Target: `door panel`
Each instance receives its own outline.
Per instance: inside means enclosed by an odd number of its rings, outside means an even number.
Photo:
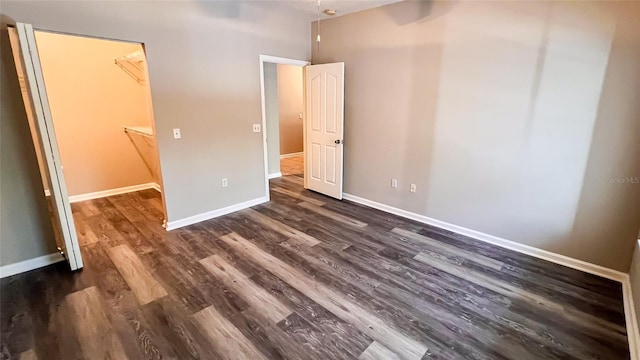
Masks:
[[[342,199],[343,175],[343,142],[344,120],[344,63],[325,64],[306,66],[305,71],[306,101],[307,121],[305,131],[305,145],[306,157],[305,186],[309,189],[335,198]]]
[[[337,79],[332,73],[327,73],[326,78],[326,107],[325,105],[326,113],[326,118],[325,122],[326,126],[325,131],[327,134],[331,134],[336,135],[338,132],[338,113],[337,99],[338,83]]]
[[[316,131],[321,131],[321,125],[320,123],[321,119],[321,106],[320,102],[321,92],[321,81],[320,74],[315,74],[317,75],[310,79],[309,91],[309,95],[310,103],[308,104],[310,108],[308,112],[310,114],[309,118],[311,121],[311,130]]]
[[[326,166],[324,167],[326,172],[325,175],[326,183],[334,185],[337,183],[336,172],[336,165],[337,161],[336,157],[337,157],[336,147],[328,146],[325,149],[325,156]]]
[[[322,146],[317,143],[312,143],[310,147],[311,153],[310,159],[308,162],[310,166],[310,177],[315,181],[320,181],[321,179],[320,172],[321,174],[321,166],[320,168],[321,160],[320,162],[321,156],[321,152]]]
[[[83,264],[76,231],[70,206],[54,129],[39,58],[33,29],[30,24],[17,23],[16,28],[10,28],[10,38],[19,77],[23,78],[26,91],[23,92],[25,105],[29,118],[35,149],[41,152],[37,157],[42,160],[41,169],[45,174],[45,189],[48,189],[50,194],[47,198],[52,216],[52,222],[58,246],[68,262],[72,271],[82,268]]]

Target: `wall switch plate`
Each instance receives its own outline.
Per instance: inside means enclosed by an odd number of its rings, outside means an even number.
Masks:
[[[411,184],[410,187],[410,192],[412,193],[416,193],[417,189],[416,184]]]
[[[228,186],[228,182],[227,178],[222,178],[221,180],[222,186],[223,188]]]
[[[181,132],[179,128],[174,128],[173,131],[173,135],[174,139],[180,139],[181,137]]]
[[[398,180],[396,179],[391,179],[391,187],[394,188],[398,188]]]
[[[303,117],[303,113],[299,113],[299,119],[301,119],[302,121]]]
[[[256,133],[262,132],[261,131],[261,124],[253,124],[253,132]]]

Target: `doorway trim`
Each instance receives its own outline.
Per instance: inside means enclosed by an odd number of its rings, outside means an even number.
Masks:
[[[279,64],[291,65],[303,67],[311,64],[311,62],[309,61],[286,58],[259,54],[260,78],[261,100],[262,124],[263,146],[264,178],[265,184],[265,196],[268,202],[270,200],[269,185],[268,158],[267,138],[266,131],[266,113],[265,94],[264,71],[264,62]],[[303,130],[303,136],[304,134],[304,128]]]

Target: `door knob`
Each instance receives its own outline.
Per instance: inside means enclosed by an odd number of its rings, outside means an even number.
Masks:
[[[338,139],[333,142],[336,144],[344,144],[344,141],[342,140]]]

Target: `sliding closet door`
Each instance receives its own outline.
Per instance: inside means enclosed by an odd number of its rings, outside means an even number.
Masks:
[[[42,160],[41,169],[44,173],[45,188],[49,190],[48,200],[54,229],[56,234],[58,246],[68,262],[72,271],[82,268],[83,264],[65,182],[56,138],[41,68],[33,29],[30,24],[16,23],[17,38],[15,32],[10,37],[15,55],[17,71],[26,89],[23,93],[28,114],[32,119],[31,129],[35,147],[40,153],[37,157]]]

